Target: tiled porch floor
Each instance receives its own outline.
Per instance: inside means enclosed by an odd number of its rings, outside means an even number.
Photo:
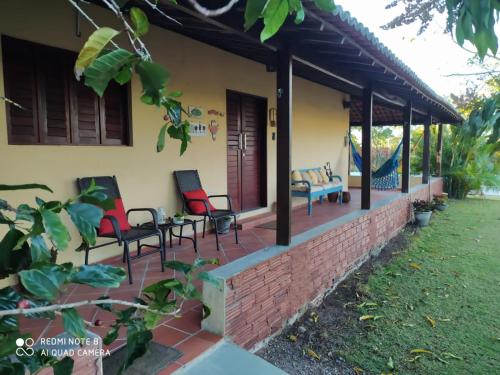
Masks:
[[[154,340],[162,344],[175,347],[185,354],[160,374],[169,374],[199,355],[219,341],[221,337],[205,331],[201,329],[201,304],[191,301],[184,304],[181,316],[177,318],[171,317],[165,319],[153,330]],[[176,272],[168,269],[161,273],[158,254],[154,254],[133,262],[132,269],[135,284],[129,285],[126,281],[119,289],[98,289],[85,286],[72,287],[62,296],[60,302],[65,303],[97,298],[106,294],[112,298],[130,301],[135,297],[140,296],[140,291],[146,286],[158,281],[176,276]],[[198,240],[199,256],[206,258],[219,258],[221,265],[230,262],[275,243],[275,229],[252,228],[240,232],[240,244],[234,243],[234,231],[221,237],[221,252],[216,251],[214,235],[209,234],[203,240],[200,235]],[[292,233],[295,235],[359,209],[360,205],[360,190],[351,188],[351,202],[341,206],[335,203],[314,204],[313,216],[308,217],[306,207],[299,207],[293,210]],[[27,319],[22,317],[22,325],[34,338],[55,336],[63,331],[62,319],[58,316],[54,321]],[[78,309],[84,319],[93,322],[99,320],[103,325],[90,329],[104,338],[114,317],[110,314],[95,307],[87,306]],[[173,249],[167,248],[167,259],[192,262],[196,256],[191,241],[183,241],[181,246],[175,241]],[[120,337],[109,347],[114,351],[126,344],[125,332],[120,332]],[[393,195],[398,192],[376,192],[372,192],[372,201],[377,201]],[[106,263],[122,266],[121,255],[107,260]]]

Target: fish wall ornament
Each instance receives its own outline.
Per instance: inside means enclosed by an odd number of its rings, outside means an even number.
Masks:
[[[207,111],[208,115],[210,115],[222,117],[224,116],[224,113],[215,109],[211,109]]]

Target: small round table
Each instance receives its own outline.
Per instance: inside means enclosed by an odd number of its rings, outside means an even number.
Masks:
[[[165,223],[158,224],[158,227],[162,233],[163,239],[163,246],[166,251],[166,236],[168,230],[170,247],[171,249],[173,246],[173,237],[179,238],[179,245],[181,245],[182,239],[192,240],[195,252],[198,252],[197,245],[197,241],[196,220],[184,219],[183,223],[181,224],[174,223],[171,218],[167,218]],[[193,232],[193,237],[183,236],[183,228],[188,225],[192,226]],[[142,224],[141,227],[153,227],[153,222],[147,222],[149,223]],[[180,228],[180,232],[178,236],[173,232],[173,228],[177,228],[176,227]]]

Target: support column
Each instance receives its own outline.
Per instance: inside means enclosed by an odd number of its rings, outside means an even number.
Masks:
[[[362,123],[362,168],[361,191],[361,209],[365,209],[367,210],[371,208],[371,154],[372,132],[373,108],[373,91],[371,86],[364,89],[363,94]]]
[[[440,122],[438,125],[437,141],[436,156],[436,175],[438,176],[442,176],[442,156],[443,138],[442,140],[443,134],[443,126]]]
[[[432,123],[432,115],[428,115],[424,122],[423,147],[422,170],[422,184],[429,184],[430,166],[430,126]]]
[[[277,220],[276,243],[279,245],[289,245],[291,242],[291,142],[292,120],[292,57],[288,46],[277,51],[277,155]]]
[[[412,103],[410,99],[405,108],[404,116],[403,133],[402,166],[402,176],[401,189],[402,193],[408,193],[410,185],[410,141],[411,137],[412,115]]]

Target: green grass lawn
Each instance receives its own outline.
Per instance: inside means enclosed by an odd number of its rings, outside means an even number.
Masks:
[[[349,365],[371,373],[426,374],[500,374],[500,200],[469,199],[465,201],[451,201],[449,209],[445,212],[434,214],[431,226],[423,229],[420,234],[412,238],[409,250],[398,255],[391,263],[377,268],[362,289],[366,294],[365,305],[358,308],[359,316],[372,315],[359,323],[341,352]]]

